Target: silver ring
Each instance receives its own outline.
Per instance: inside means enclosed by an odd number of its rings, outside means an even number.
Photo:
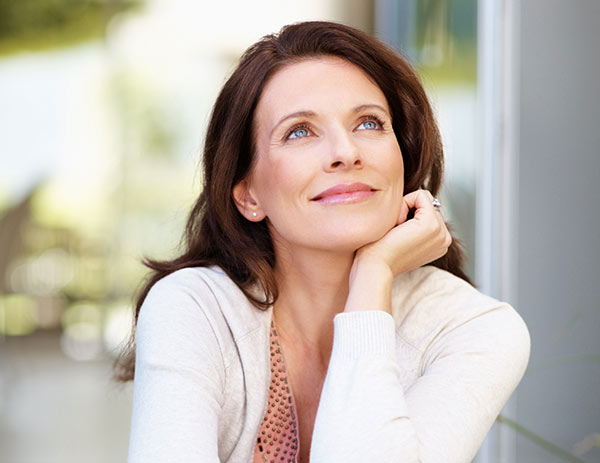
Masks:
[[[439,198],[435,198],[432,200],[432,204],[433,206],[436,210],[440,210],[441,208],[441,202],[437,199]]]

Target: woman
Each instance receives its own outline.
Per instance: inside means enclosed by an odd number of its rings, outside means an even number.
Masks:
[[[246,52],[216,100],[204,149],[204,188],[191,213],[186,230],[186,251],[174,261],[148,263],[155,271],[140,298],[136,313],[137,325],[134,399],[129,462],[245,462],[256,461],[344,462],[470,462],[500,410],[522,377],[529,356],[529,336],[523,321],[511,307],[475,291],[462,271],[462,253],[447,230],[435,195],[440,189],[443,161],[440,137],[426,96],[410,65],[380,42],[355,29],[335,23],[309,22],[284,27],[279,34],[265,37]],[[121,379],[133,378],[132,356],[122,361]]]

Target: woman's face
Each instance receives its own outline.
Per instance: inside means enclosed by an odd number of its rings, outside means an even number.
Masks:
[[[397,223],[403,194],[403,162],[401,152],[393,130],[389,107],[384,94],[361,69],[342,59],[334,57],[318,57],[288,65],[274,75],[265,86],[255,112],[254,129],[256,162],[248,179],[233,190],[241,212],[250,220],[268,219],[275,245],[334,251],[352,251],[381,237]]]

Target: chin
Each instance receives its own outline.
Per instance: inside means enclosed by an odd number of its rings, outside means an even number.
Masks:
[[[363,220],[360,223],[350,224],[343,226],[322,228],[318,236],[314,236],[313,245],[319,243],[322,247],[332,251],[337,250],[348,252],[353,252],[366,245],[382,238],[394,225],[385,223],[380,220],[374,222]]]
[[[331,214],[325,217],[321,216],[317,218],[311,216],[311,220],[280,222],[278,227],[273,225],[270,227],[274,241],[289,249],[297,247],[330,252],[352,253],[363,246],[380,239],[396,225],[394,217],[398,215],[378,212],[379,213],[367,213],[338,216]]]

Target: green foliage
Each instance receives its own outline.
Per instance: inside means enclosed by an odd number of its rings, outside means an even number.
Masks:
[[[140,5],[142,0],[0,0],[0,55],[4,55],[27,51],[34,51],[72,45],[84,41],[103,37],[108,23],[115,15],[125,10]]]
[[[473,84],[476,80],[477,64],[477,0],[421,0],[415,3],[415,22],[413,39],[416,55],[416,60],[415,64],[420,73],[427,79],[442,83],[452,83],[456,82]]]
[[[437,85],[446,84],[452,85],[456,84],[463,85],[475,85],[477,78],[477,59],[475,46],[471,46],[468,50],[462,50],[460,56],[455,54],[452,58],[448,58],[445,62],[440,65],[431,65],[420,62],[415,63],[415,68],[425,84],[434,83]]]

